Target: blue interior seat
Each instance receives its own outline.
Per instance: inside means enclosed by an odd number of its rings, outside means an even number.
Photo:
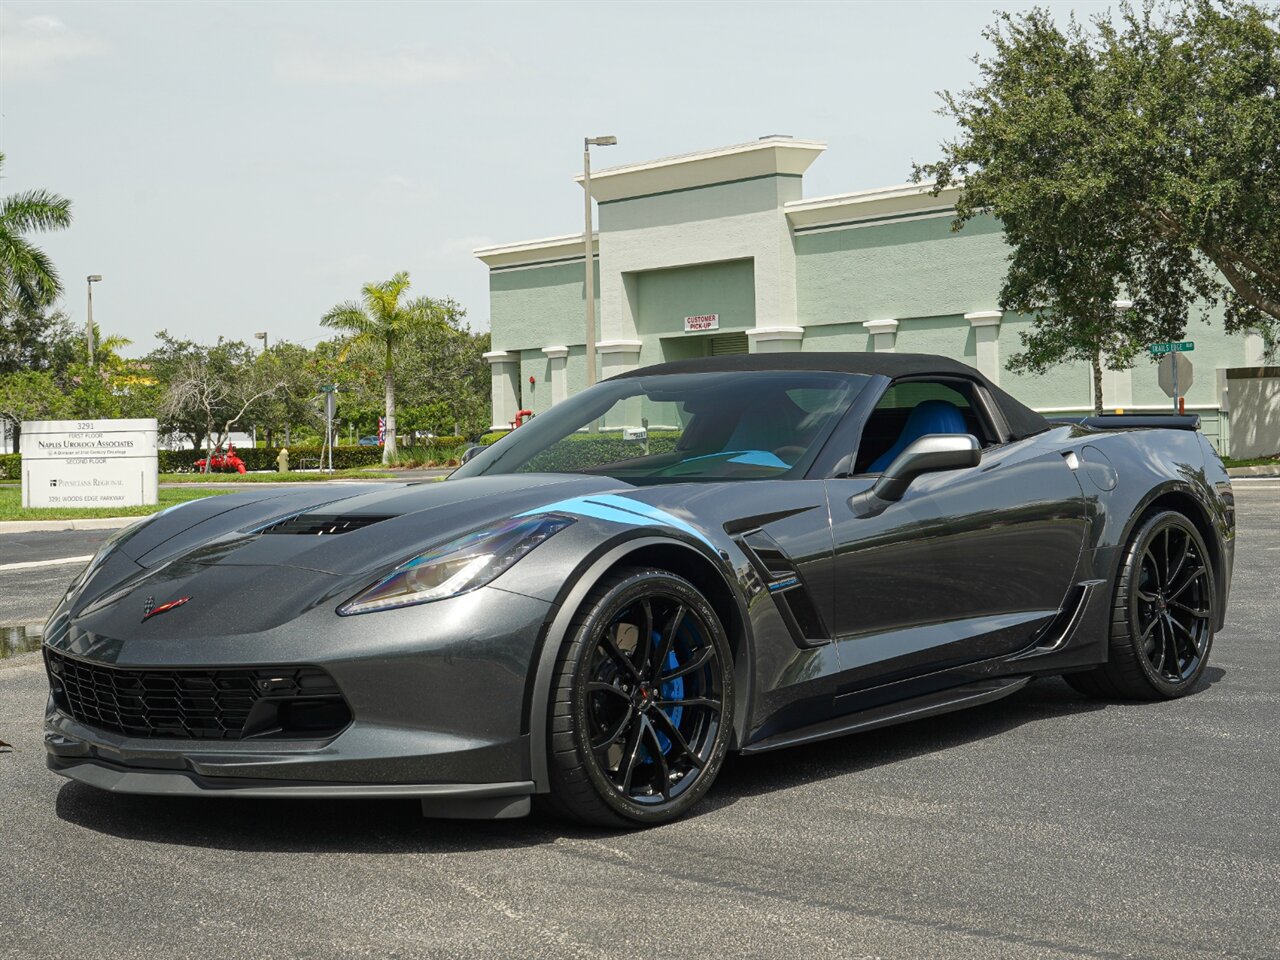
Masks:
[[[923,436],[934,434],[965,434],[969,432],[963,415],[957,407],[945,400],[931,399],[922,402],[913,408],[899,436],[893,445],[869,465],[868,472],[872,473],[883,472],[908,445]]]

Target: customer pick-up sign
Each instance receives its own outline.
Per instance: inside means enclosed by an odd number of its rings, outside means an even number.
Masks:
[[[686,333],[693,332],[701,332],[717,330],[719,327],[719,318],[718,314],[708,314],[710,315],[688,316],[684,318],[684,330]]]

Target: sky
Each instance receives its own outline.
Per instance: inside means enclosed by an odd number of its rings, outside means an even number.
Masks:
[[[830,144],[804,177],[805,196],[822,196],[905,182],[913,161],[931,161],[952,125],[937,113],[939,89],[962,89],[977,77],[972,55],[986,49],[981,33],[999,10],[1030,6],[995,2],[775,3],[641,3],[147,2],[4,2],[0,7],[0,150],[7,154],[0,195],[41,187],[73,199],[73,227],[37,239],[58,266],[67,290],[62,306],[76,324],[85,317],[85,275],[103,275],[94,292],[95,319],[104,333],[125,335],[142,354],[159,328],[196,340],[270,338],[310,343],[331,335],[317,321],[331,305],[357,297],[362,284],[409,270],[415,293],[456,299],[476,330],[488,329],[487,275],[473,248],[581,231],[581,188],[575,184],[584,136],[617,135],[619,144],[592,154],[597,169],[783,133]],[[1102,12],[1102,3],[1045,3],[1059,19]]]

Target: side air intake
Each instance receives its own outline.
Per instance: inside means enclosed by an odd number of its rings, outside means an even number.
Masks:
[[[772,537],[759,529],[734,538],[750,560],[776,602],[789,631],[798,646],[807,647],[819,646],[830,642],[831,636],[800,574],[789,557]]]
[[[352,532],[391,518],[390,516],[372,515],[330,516],[310,515],[304,514],[282,520],[259,531],[263,535],[291,535],[320,536],[335,535]]]

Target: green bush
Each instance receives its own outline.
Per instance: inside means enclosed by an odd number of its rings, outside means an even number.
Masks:
[[[570,472],[601,464],[634,458],[641,455],[642,446],[639,442],[624,440],[619,433],[582,434],[576,433],[565,438],[547,450],[531,459],[525,469],[535,472]],[[681,431],[650,431],[648,437],[648,451],[650,455],[672,452],[682,435]]]
[[[507,430],[501,430],[487,433],[482,436],[479,441],[479,445],[491,445],[504,437],[511,431]]]
[[[380,465],[382,461],[382,448],[374,446],[348,446],[338,445],[333,448],[333,465],[336,470]],[[188,450],[175,451],[159,450],[159,467],[161,472],[197,472],[195,461],[204,458],[204,451]],[[236,454],[244,461],[247,471],[276,470],[280,448],[257,448],[236,446]],[[298,469],[303,466],[312,467],[320,460],[323,447],[316,445],[288,447],[290,469]],[[323,466],[328,466],[327,450]]]
[[[393,462],[398,466],[413,467],[446,465],[457,461],[470,443],[465,437],[444,436],[435,438],[424,444],[399,447]]]
[[[333,465],[336,470],[382,465],[382,451],[381,447],[339,446],[333,450]],[[194,461],[204,458],[204,450],[158,450],[158,464],[160,473],[175,473],[198,472]],[[266,448],[236,447],[236,453],[244,462],[248,471],[277,470],[279,448]],[[309,445],[289,448],[290,468],[297,469],[304,464],[311,468],[320,459],[322,447]],[[0,479],[18,480],[21,476],[21,454],[0,454]],[[438,447],[436,459],[443,461],[458,457],[466,438],[447,437]],[[328,466],[327,454],[323,465]]]

